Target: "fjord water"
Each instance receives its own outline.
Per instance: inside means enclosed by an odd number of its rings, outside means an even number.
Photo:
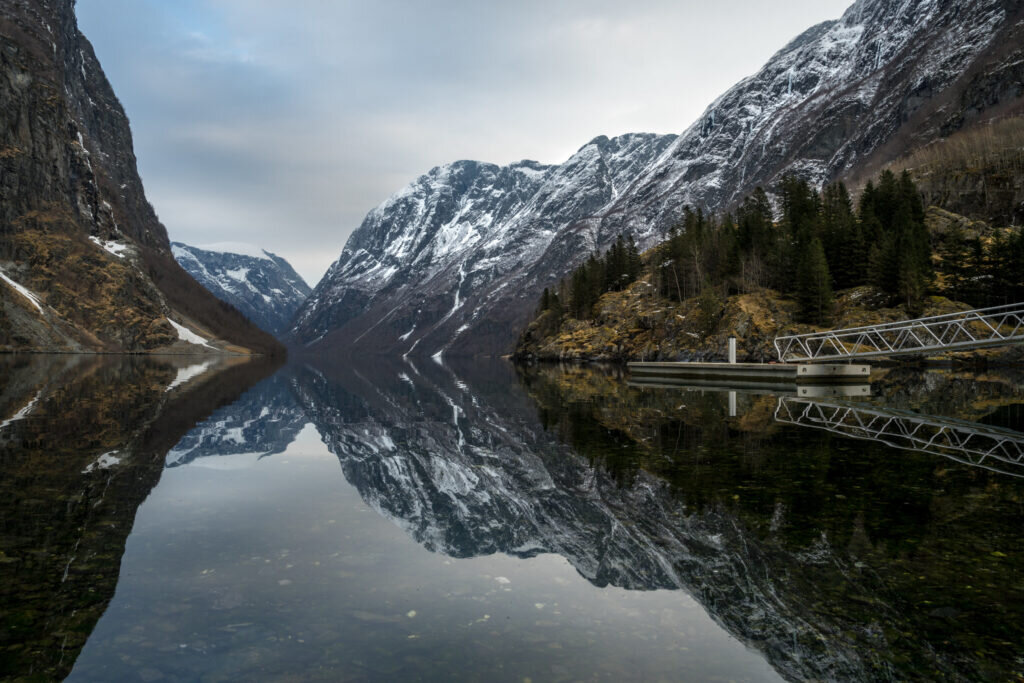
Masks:
[[[897,437],[872,435],[870,419],[903,419],[933,430],[945,425],[1024,441],[1024,380],[1010,372],[979,374],[913,369],[883,372],[864,398],[841,398],[632,386],[615,370],[400,361],[351,364],[315,358],[280,368],[211,368],[158,359],[47,361],[38,358],[2,365],[0,583],[3,593],[0,677],[78,680],[359,680],[428,679],[549,680],[1008,679],[1024,670],[1020,646],[1024,639],[1024,481],[1012,457],[980,457],[969,447],[909,451]],[[853,406],[864,427],[841,433],[823,417]]]

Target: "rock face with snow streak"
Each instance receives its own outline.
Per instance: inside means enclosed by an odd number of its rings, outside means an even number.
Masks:
[[[470,354],[508,352],[543,286],[552,285],[595,249],[604,249],[621,233],[631,233],[645,247],[659,240],[687,203],[713,211],[726,209],[758,185],[770,187],[787,171],[820,183],[851,173],[988,116],[1021,108],[1024,14],[1021,3],[1003,0],[859,0],[839,20],[814,26],[775,54],[763,68],[718,98],[681,136],[632,135],[595,139],[562,165],[544,166],[524,161],[504,168],[467,160],[435,168],[372,210],[296,317],[293,341],[358,352]]]
[[[219,299],[231,304],[262,329],[276,336],[286,332],[296,311],[312,290],[286,260],[272,253],[246,245],[215,245],[197,247],[175,242],[171,246],[175,259],[194,278]]]

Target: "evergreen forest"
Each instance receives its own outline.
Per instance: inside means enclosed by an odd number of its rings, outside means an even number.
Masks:
[[[831,323],[835,291],[871,284],[889,305],[902,305],[910,316],[921,312],[929,295],[938,294],[979,308],[1024,301],[1024,231],[1007,229],[968,232],[956,224],[941,233],[929,233],[920,192],[908,171],[898,175],[888,170],[868,182],[855,203],[842,181],[831,184],[818,191],[796,176],[785,177],[777,188],[778,216],[762,187],[744,199],[735,211],[717,217],[688,207],[668,234],[666,240],[641,256],[631,236],[621,236],[605,254],[592,254],[553,290],[544,289],[538,313],[549,310],[581,320],[593,319],[596,301],[605,293],[622,290],[646,273],[658,293],[673,302],[697,297],[702,311],[714,311],[724,297],[770,288],[798,303],[801,322],[823,326]]]

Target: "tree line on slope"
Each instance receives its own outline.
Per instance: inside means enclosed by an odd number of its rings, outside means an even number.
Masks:
[[[994,230],[990,236],[970,235],[955,225],[940,237],[930,235],[925,223],[925,210],[918,188],[908,172],[897,175],[887,170],[865,187],[855,206],[845,185],[839,181],[817,191],[806,182],[790,175],[778,187],[780,213],[777,218],[765,191],[758,187],[735,211],[718,217],[687,207],[664,241],[641,258],[631,237],[621,237],[604,255],[594,254],[559,284],[556,291],[544,290],[538,312],[553,310],[559,320],[565,315],[581,320],[593,320],[598,299],[605,293],[623,289],[646,273],[660,296],[675,302],[697,297],[702,311],[718,309],[721,297],[769,288],[798,301],[801,322],[828,325],[833,314],[834,291],[871,284],[893,304],[902,304],[910,315],[920,314],[930,293],[938,293],[979,307],[1024,300],[1024,232]]]

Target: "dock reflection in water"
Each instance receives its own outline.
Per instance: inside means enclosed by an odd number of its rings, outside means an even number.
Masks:
[[[864,399],[865,386],[853,390],[854,396],[798,395],[798,386],[786,393],[729,391],[727,387],[632,384],[624,388],[616,372],[566,368],[557,372],[538,370],[528,382],[551,428],[601,466],[619,472],[624,483],[653,472],[687,502],[687,518],[723,515],[735,531],[725,554],[758,568],[740,594],[755,592],[757,585],[773,596],[767,614],[784,615],[796,632],[820,638],[826,656],[798,636],[789,651],[804,657],[804,670],[786,668],[785,656],[767,647],[767,656],[786,677],[857,679],[1011,679],[1024,669],[1018,642],[1024,642],[1024,575],[1021,571],[1024,486],[1019,478],[974,465],[992,466],[992,448],[978,448],[987,456],[954,463],[942,456],[951,452],[895,449],[887,442],[779,421],[780,405],[805,407],[842,404],[901,418],[907,433],[931,439],[908,421],[929,414],[935,431],[969,423],[976,435],[958,443],[982,447],[977,435],[1000,436],[1011,457],[1024,422],[1024,380],[1011,372],[975,375],[950,371],[895,370],[884,372]],[[741,634],[749,627],[742,623],[730,627]]]
[[[852,403],[780,396],[774,419],[780,422],[826,430],[847,437],[876,441],[895,448],[944,456],[968,465],[982,467],[1011,476],[1024,477],[1024,433],[974,422]]]

